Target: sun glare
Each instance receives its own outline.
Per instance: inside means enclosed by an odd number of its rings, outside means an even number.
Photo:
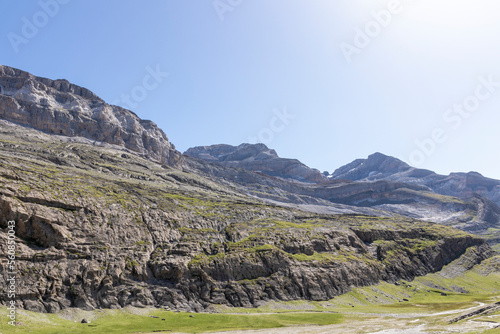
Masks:
[[[463,28],[486,25],[494,23],[498,19],[500,11],[500,2],[488,0],[461,0],[447,1],[443,0],[439,1],[426,0],[414,1],[408,1],[401,0],[401,3],[405,5],[408,13],[408,16],[421,22],[439,27],[448,28]]]

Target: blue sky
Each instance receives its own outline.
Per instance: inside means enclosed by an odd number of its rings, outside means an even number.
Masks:
[[[151,0],[147,1],[117,0],[0,0],[0,63],[54,79],[63,78],[92,90],[108,102],[118,104],[131,109],[142,118],[154,120],[181,152],[192,146],[224,143],[236,145],[244,142],[261,141],[273,148],[283,157],[297,158],[311,167],[330,171],[357,158],[362,158],[377,151],[397,157],[416,166],[444,173],[475,170],[486,176],[500,179],[498,144],[500,140],[500,26],[498,1],[390,0],[273,0]]]

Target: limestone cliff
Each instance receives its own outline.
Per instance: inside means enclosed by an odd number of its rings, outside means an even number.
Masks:
[[[26,72],[13,68],[0,65],[0,118],[37,129],[49,133],[72,137],[76,136],[125,147],[133,151],[160,162],[178,166],[181,157],[162,130],[153,122],[141,119],[132,112],[117,106],[109,105],[89,90],[70,83],[66,80],[54,80],[38,77]]]

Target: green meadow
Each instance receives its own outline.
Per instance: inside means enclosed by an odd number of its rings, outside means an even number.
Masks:
[[[179,313],[168,311],[160,311],[156,310],[138,314],[126,309],[122,310],[109,310],[92,312],[92,316],[85,319],[92,319],[89,324],[83,324],[74,320],[67,320],[56,314],[44,314],[22,311],[18,314],[18,321],[24,324],[13,328],[4,322],[0,325],[1,333],[33,333],[48,334],[89,333],[110,334],[114,333],[119,334],[157,332],[168,333],[174,332],[197,333],[232,330],[278,328],[287,326],[306,325],[327,325],[340,323],[343,317],[339,314],[319,312],[281,313],[256,315],[242,314]]]

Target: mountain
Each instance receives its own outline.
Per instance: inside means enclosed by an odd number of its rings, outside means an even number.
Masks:
[[[326,181],[326,177],[317,170],[308,167],[296,159],[290,159],[280,158],[277,154],[275,150],[270,149],[264,144],[242,144],[238,146],[224,145],[201,146],[188,149],[184,154],[188,156],[201,159],[210,162],[215,162],[223,166],[228,167],[242,168],[254,172],[260,172],[270,176],[278,177],[289,180],[295,180],[305,182],[312,182],[316,183]]]
[[[170,142],[164,132],[153,122],[146,120],[142,120],[134,113],[121,107],[109,105],[89,90],[72,84],[65,80],[52,80],[35,76],[27,72],[5,66],[0,65],[0,118],[49,133],[72,137],[83,137],[97,141],[125,147],[133,151],[160,162],[173,165],[178,164],[181,156]]]
[[[299,169],[290,169],[285,174],[281,168],[275,168],[275,161],[291,162],[300,165],[302,171],[316,171],[307,167],[296,160],[279,158],[276,152],[261,144],[254,145],[243,144],[238,147],[223,145],[191,148],[185,153],[201,160],[186,160],[185,166],[190,165],[195,172],[224,181],[229,181],[243,192],[272,203],[318,213],[359,213],[377,216],[386,216],[401,215],[417,219],[437,222],[481,235],[487,234],[493,240],[500,240],[500,235],[492,232],[500,226],[500,208],[485,196],[489,194],[473,192],[462,192],[458,187],[456,191],[442,192],[435,191],[430,185],[436,185],[440,176],[430,171],[413,168],[398,159],[378,153],[372,155],[367,159],[360,159],[336,170],[333,174],[323,178],[318,182],[294,182],[303,178],[295,172]],[[251,173],[259,170],[259,174]]]
[[[17,300],[21,308],[41,312],[53,312],[72,307],[87,309],[155,306],[174,310],[211,311],[216,305],[255,307],[271,301],[328,300],[358,287],[373,285],[383,281],[391,283],[441,271],[446,265],[456,262],[478,264],[496,254],[480,235],[487,235],[492,245],[498,225],[497,206],[478,195],[465,200],[434,193],[424,186],[394,181],[309,180],[302,176],[316,173],[295,160],[279,158],[275,152],[263,146],[220,147],[192,150],[198,158],[180,154],[154,123],[140,119],[130,111],[107,104],[90,91],[63,81],[40,78],[3,65],[0,75],[0,255],[8,255],[9,221],[15,222]],[[0,280],[8,281],[7,264],[3,261]],[[1,294],[0,303],[6,305],[9,301],[6,294]],[[280,164],[297,167],[279,169]],[[236,166],[224,166],[225,161]]]
[[[366,159],[358,159],[335,170],[329,177],[333,179],[343,179],[355,181],[365,180],[368,181],[387,179],[391,176],[397,174],[404,173],[413,169],[409,165],[395,158],[377,152],[371,155]],[[428,171],[430,175],[433,172]]]
[[[387,156],[380,153],[376,153],[365,159],[358,159],[350,163],[335,170],[330,176],[331,179],[342,179],[356,181],[372,181],[383,180],[401,182],[423,186],[436,193],[461,198],[469,198],[475,194],[480,195],[500,205],[500,181],[495,179],[487,178],[476,172],[462,173],[452,173],[448,176],[440,175],[428,170],[411,167],[405,163],[393,157]]]

